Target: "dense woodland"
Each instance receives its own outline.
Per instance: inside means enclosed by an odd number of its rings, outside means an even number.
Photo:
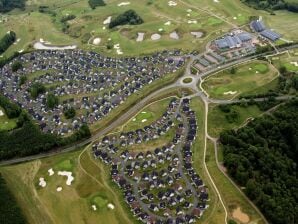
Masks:
[[[0,174],[0,223],[7,224],[23,224],[27,223],[14,197],[10,191],[5,181],[1,175],[1,172]]]
[[[135,25],[142,24],[144,22],[142,18],[133,10],[128,10],[118,16],[114,19],[113,19],[109,25],[109,28],[113,28],[120,25]]]
[[[15,32],[11,31],[7,33],[0,39],[0,54],[4,53],[16,40],[16,36]]]
[[[243,0],[241,1],[257,9],[270,10],[268,11],[276,10],[280,10],[285,9],[294,12],[298,12],[298,1],[294,2],[294,0]]]
[[[15,8],[17,8],[24,9],[25,5],[25,1],[27,0],[0,0],[0,12],[7,12]]]
[[[71,144],[82,139],[90,137],[91,135],[88,125],[83,125],[80,129],[70,136],[63,138],[54,134],[41,132],[39,126],[32,121],[30,117],[26,112],[21,110],[19,106],[11,102],[6,98],[0,94],[0,106],[2,107],[9,118],[17,118],[17,128],[11,131],[0,131],[0,160],[11,159],[11,158],[27,156],[49,151],[55,147],[64,146]]]
[[[292,100],[292,101],[278,108],[271,116],[266,115],[251,122],[246,126],[236,131],[232,130],[221,133],[220,140],[223,146],[224,160],[224,164],[227,168],[228,172],[237,183],[245,187],[245,192],[250,199],[256,204],[271,223],[276,224],[293,224],[297,223],[298,217],[298,209],[297,205],[298,201],[297,189],[298,183],[297,174],[298,152],[298,100]]]

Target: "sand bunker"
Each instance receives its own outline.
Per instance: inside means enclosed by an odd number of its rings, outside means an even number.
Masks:
[[[0,110],[0,116],[4,116],[4,114],[2,110]]]
[[[17,52],[21,53],[25,50],[23,49],[22,49]]]
[[[143,123],[147,121],[147,119],[143,119],[141,122]]]
[[[242,223],[248,223],[250,220],[249,216],[241,211],[240,207],[236,207],[238,208],[234,210],[232,214],[233,217],[238,220]]]
[[[66,50],[71,49],[69,50],[76,49],[77,47],[76,45],[62,46],[49,45],[48,43],[40,42],[36,42],[33,46],[35,49],[40,50]]]
[[[67,185],[71,185],[71,184],[74,179],[73,175],[72,177],[72,172],[64,171],[60,171],[59,170],[58,175],[63,176],[67,176],[66,186]]]
[[[155,40],[159,40],[161,37],[161,35],[159,34],[153,34],[151,37],[151,39],[155,41]]]
[[[61,192],[63,188],[61,187],[57,187],[56,191],[59,192]]]
[[[42,178],[39,178],[39,186],[44,187],[42,188],[46,187],[46,180],[45,182],[44,178],[40,177]]]
[[[161,32],[163,31],[163,28],[159,28],[158,31]]]
[[[133,121],[136,121],[136,118],[134,118]]]
[[[294,66],[298,67],[298,62],[290,62],[290,64],[294,65]]]
[[[116,53],[119,55],[123,54],[123,53],[120,47],[120,44],[115,44],[114,47],[115,50],[116,48]]]
[[[20,42],[21,39],[19,37],[13,44],[15,45]]]
[[[188,20],[188,22],[186,23],[191,24],[197,24],[197,21],[195,20]]]
[[[94,211],[98,210],[97,209],[96,205],[93,205],[91,206],[93,210]]]
[[[168,4],[170,6],[177,6],[177,3],[173,1],[169,1]]]
[[[218,3],[219,3],[219,0],[213,0],[213,2]]]
[[[112,16],[108,16],[110,17],[106,17],[108,18],[104,20],[103,23],[105,25],[110,23],[112,18]]]
[[[191,35],[195,36],[195,38],[201,38],[203,35],[203,33],[198,31],[193,31],[195,32],[191,32]]]
[[[116,207],[112,204],[110,203],[106,206],[110,209],[112,210]]]
[[[95,45],[99,45],[101,41],[101,38],[95,38],[93,41],[94,46]]]
[[[52,168],[51,167],[48,171],[49,175],[50,176],[54,175],[54,172]]]
[[[224,95],[234,95],[238,92],[236,91],[227,91],[229,92],[225,92]]]
[[[177,32],[175,31],[171,33],[169,34],[171,35],[169,35],[171,39],[179,40],[179,36]]]
[[[148,113],[144,111],[140,113],[144,114]]]
[[[130,2],[122,2],[117,5],[119,6],[123,6],[130,5]]]
[[[168,22],[165,23],[163,24],[168,26],[171,25],[171,21],[166,21]]]
[[[144,39],[145,33],[138,33],[138,36],[136,40],[138,42],[142,42]]]

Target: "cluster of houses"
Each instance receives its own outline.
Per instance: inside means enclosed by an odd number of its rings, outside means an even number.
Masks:
[[[41,128],[44,132],[50,132],[65,135],[72,132],[80,127],[84,123],[91,125],[108,115],[109,112],[121,104],[131,95],[142,89],[143,87],[164,76],[175,72],[181,68],[185,62],[179,50],[167,51],[160,52],[149,56],[137,57],[115,58],[108,57],[92,52],[87,52],[80,50],[67,50],[63,51],[53,50],[48,50],[44,51],[37,51],[25,54],[18,57],[1,69],[0,92],[15,102],[28,111],[39,124]],[[46,88],[46,92],[41,94],[35,99],[30,96],[29,89],[35,83],[42,83]],[[47,108],[46,103],[46,98],[49,93],[55,94],[59,99],[59,105],[52,109]],[[71,119],[66,119],[63,115],[64,109],[73,107],[77,112],[75,117]],[[20,61],[24,67],[13,73],[11,66],[15,61]],[[18,85],[22,76],[28,76],[27,82],[21,86]]]
[[[208,191],[199,175],[195,171],[192,164],[192,145],[196,137],[198,127],[195,114],[190,107],[190,99],[184,98],[181,100],[172,100],[162,117],[150,125],[150,131],[147,127],[134,131],[106,136],[99,141],[93,144],[92,149],[94,157],[100,159],[105,163],[109,165],[111,169],[111,178],[119,187],[122,191],[125,199],[135,217],[142,222],[155,224],[162,223],[195,223],[201,216],[207,207],[208,195]],[[151,150],[137,150],[139,144],[145,143],[141,141],[137,141],[138,137],[141,140],[140,133],[148,133],[153,129],[157,130],[167,128],[175,130],[172,141]],[[150,144],[155,138],[151,138],[146,144]],[[159,138],[164,134],[159,133],[156,138]],[[134,149],[129,148],[134,144]],[[123,140],[127,143],[122,145]]]

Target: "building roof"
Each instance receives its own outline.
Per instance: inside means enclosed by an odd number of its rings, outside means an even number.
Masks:
[[[268,29],[265,30],[260,33],[263,37],[264,37],[271,40],[271,41],[275,41],[279,39],[281,36],[281,35]]]
[[[256,32],[260,32],[266,29],[266,28],[263,22],[259,20],[255,20],[251,22],[251,26],[253,30],[254,29]]]

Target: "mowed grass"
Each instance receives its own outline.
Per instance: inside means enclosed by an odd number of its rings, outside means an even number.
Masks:
[[[174,98],[175,97],[172,97],[165,99],[154,102],[147,106],[135,116],[129,120],[126,124],[122,126],[124,132],[125,131],[130,131],[145,127],[145,126],[149,125],[155,121],[162,117],[163,114],[166,110],[172,98],[173,100]]]
[[[0,110],[3,114],[4,115],[0,116],[0,131],[6,130],[10,130],[14,129],[17,125],[16,123],[17,119],[9,119],[2,108],[0,106]]]
[[[211,104],[209,108],[208,121],[208,132],[210,136],[215,137],[219,137],[220,133],[225,130],[233,129],[238,127],[246,122],[248,118],[254,118],[258,116],[262,113],[259,108],[255,105],[244,107],[238,106],[240,105],[235,105],[231,106],[231,110],[235,110],[239,115],[239,119],[233,123],[229,123],[227,119],[226,118],[227,113],[222,112],[219,108],[219,107],[213,104],[214,105]]]
[[[82,170],[78,162],[78,157],[81,151],[63,154],[49,158],[12,166],[1,167],[0,170],[7,182],[9,187],[16,197],[29,223],[35,224],[44,223],[128,223],[126,215],[122,210],[122,208],[114,194],[105,182],[106,180],[102,178],[102,173],[98,170],[93,170],[91,161],[89,156],[82,158],[81,162],[85,168],[92,171],[95,178],[91,177]],[[71,186],[66,185],[66,177],[56,175],[60,168],[63,170],[71,170],[75,179]],[[100,197],[108,203],[115,205],[115,210],[108,209],[99,199]],[[44,189],[38,185],[40,177],[44,177],[47,184]],[[52,177],[48,175],[48,169],[53,168],[55,173]],[[98,205],[96,212],[92,209],[92,205]],[[57,192],[57,187],[62,187],[62,192]]]
[[[216,74],[205,79],[202,85],[207,92],[211,98],[222,99],[232,99],[238,96],[247,92],[250,92],[268,83],[277,78],[278,74],[277,70],[271,65],[266,62],[259,61],[255,61],[241,66],[235,67],[236,72],[232,75],[231,70],[225,70]]]
[[[298,70],[298,55],[293,54],[289,54],[285,53],[283,54],[271,57],[270,58],[273,64],[278,68],[284,67],[290,72],[297,72]]]
[[[232,219],[238,223],[247,223],[237,217],[238,216],[233,215],[233,211],[238,208],[240,208],[243,214],[249,216],[249,221],[248,223],[253,224],[261,224],[265,223],[261,216],[260,216],[252,205],[249,204],[248,200],[243,193],[240,192],[230,181],[219,169],[216,163],[215,154],[215,150],[214,145],[209,139],[207,143],[206,162],[207,166],[210,173],[214,181],[217,186],[226,207],[228,211],[228,219]],[[222,154],[221,148],[218,153]]]

